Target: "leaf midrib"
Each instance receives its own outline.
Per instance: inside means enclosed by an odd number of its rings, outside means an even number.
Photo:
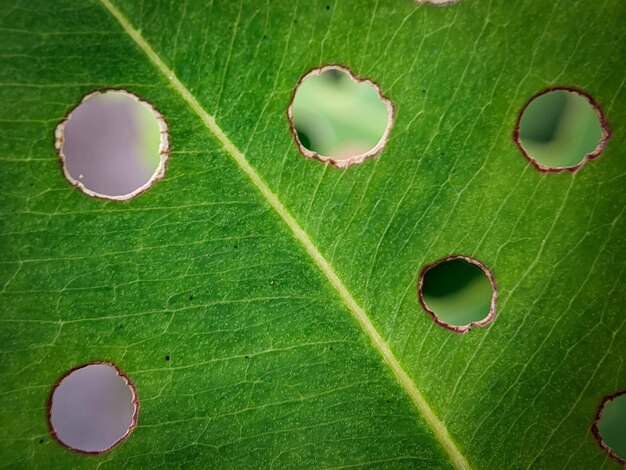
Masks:
[[[401,365],[387,344],[376,329],[367,314],[354,298],[330,264],[280,200],[251,165],[244,155],[226,135],[214,118],[203,108],[195,97],[165,63],[119,9],[108,0],[99,0],[105,9],[115,18],[123,29],[157,68],[169,81],[172,87],[185,101],[201,120],[257,188],[269,204],[279,215],[293,234],[329,281],[360,326],[370,339],[375,349],[379,353],[426,422],[456,468],[461,469],[471,469],[470,465],[453,440],[444,424],[435,414],[419,389]]]

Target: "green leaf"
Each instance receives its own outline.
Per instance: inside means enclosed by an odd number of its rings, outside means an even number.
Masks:
[[[626,387],[624,312],[625,115],[626,2],[619,0],[465,0],[441,8],[408,1],[184,1],[6,2],[2,4],[0,31],[0,186],[0,310],[1,380],[0,461],[5,467],[244,467],[597,468],[613,466],[590,432],[601,397]],[[164,180],[127,203],[90,199],[65,181],[54,148],[54,128],[85,94],[101,88],[124,88],[155,105],[169,122],[172,150]],[[395,124],[382,155],[342,171],[301,157],[290,133],[286,113],[297,80],[311,68],[338,63],[375,82],[395,106]],[[56,443],[46,428],[46,404],[52,385],[69,368],[95,360],[114,361],[136,385],[141,407],[138,426],[121,446],[97,457],[73,454]],[[521,154],[511,138],[520,108],[539,90],[558,85],[581,87],[599,103],[614,134],[602,155],[575,173],[541,174]],[[471,255],[493,270],[499,293],[495,322],[461,335],[437,326],[418,304],[416,281],[422,267],[450,254]]]

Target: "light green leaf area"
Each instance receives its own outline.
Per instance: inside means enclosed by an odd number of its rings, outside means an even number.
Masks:
[[[466,0],[440,8],[407,0],[351,1],[241,0],[89,2],[4,0],[0,12],[0,353],[0,463],[3,467],[116,468],[124,467],[281,468],[611,468],[616,466],[594,440],[590,427],[602,397],[626,387],[624,288],[626,154],[623,143],[626,126],[626,3],[622,0]],[[124,88],[152,103],[169,121],[172,149],[165,178],[136,198],[123,203],[88,198],[65,181],[53,145],[54,128],[83,95],[101,88]],[[377,83],[394,105],[397,117],[382,155],[342,171],[300,156],[285,115],[297,80],[311,68],[338,63]],[[98,457],[73,454],[56,443],[46,428],[46,402],[53,383],[69,368],[94,360],[114,361],[136,384],[141,407],[137,429],[118,447]],[[603,155],[575,173],[543,174],[531,166],[511,140],[519,109],[539,90],[556,85],[581,87],[602,106],[613,134]],[[495,322],[461,335],[437,326],[418,304],[415,285],[421,268],[451,253],[474,257],[493,270],[499,295]]]

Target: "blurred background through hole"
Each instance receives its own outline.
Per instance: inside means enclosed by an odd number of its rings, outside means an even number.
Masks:
[[[154,111],[145,103],[140,102],[125,92],[115,91],[108,91],[103,93],[92,95],[72,111],[66,124],[62,149],[65,159],[66,170],[74,180],[80,182],[89,190],[103,196],[124,196],[130,194],[148,183],[160,166],[161,129]]]
[[[91,364],[73,371],[63,379],[53,392],[50,413],[50,423],[60,441],[70,447],[85,452],[101,452],[108,449],[124,436],[132,423],[135,410],[133,395],[129,386],[113,366],[106,364]]]
[[[388,109],[375,88],[367,82],[356,83],[345,71],[338,69],[329,69],[318,75],[313,75],[306,77],[297,88],[293,103],[293,124],[302,146],[313,152],[340,160],[363,154],[373,149],[382,138],[388,125]]]
[[[600,418],[597,426],[601,436],[606,445],[611,448],[618,457],[626,462],[626,391],[624,393],[606,402],[601,411]]]
[[[430,268],[424,273],[421,293],[425,305],[444,322],[454,326],[464,326],[484,319],[489,314],[493,292],[492,284],[482,268],[461,258],[457,258],[444,261]]]
[[[603,132],[600,120],[593,106],[583,95],[567,90],[553,90],[534,98],[524,110],[520,121],[519,134],[520,144],[529,156],[542,166],[556,168],[574,166],[580,163],[586,155],[593,152],[601,141]]]

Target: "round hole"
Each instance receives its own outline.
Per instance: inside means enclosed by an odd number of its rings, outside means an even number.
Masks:
[[[422,3],[435,5],[440,6],[449,5],[455,3],[456,3],[460,0],[416,0],[418,4],[419,3]]]
[[[434,319],[439,325],[463,334],[473,326],[484,326],[494,319],[497,294],[494,278],[488,269],[481,263],[471,258],[463,256],[451,256],[425,267],[420,275],[418,287],[418,296],[423,307]]]
[[[95,454],[108,451],[128,436],[136,424],[138,415],[138,404],[136,390],[129,380],[115,365],[108,363],[92,363],[72,370],[63,376],[55,386],[50,397],[48,418],[51,432],[62,445],[77,452]]]
[[[626,390],[605,398],[599,407],[593,427],[593,432],[601,446],[614,459],[623,465],[626,465]]]
[[[514,137],[523,153],[539,170],[547,172],[574,171],[581,167],[587,160],[595,158],[600,155],[610,135],[605,119],[599,107],[590,96],[579,90],[560,88],[555,88],[543,92],[533,97],[523,109],[517,123]]]
[[[126,200],[149,188],[153,183],[164,175],[169,149],[167,126],[161,114],[147,102],[140,100],[137,96],[122,90],[108,90],[87,95],[81,102],[56,129],[56,147],[62,162],[65,175],[69,181],[90,196],[116,200]]]
[[[288,116],[292,132],[300,150],[306,157],[314,158],[341,168],[358,163],[381,152],[387,140],[393,120],[393,108],[390,101],[382,95],[378,86],[371,81],[357,78],[347,68],[335,65],[330,65],[309,72],[300,81],[296,87],[293,99],[288,109]]]

